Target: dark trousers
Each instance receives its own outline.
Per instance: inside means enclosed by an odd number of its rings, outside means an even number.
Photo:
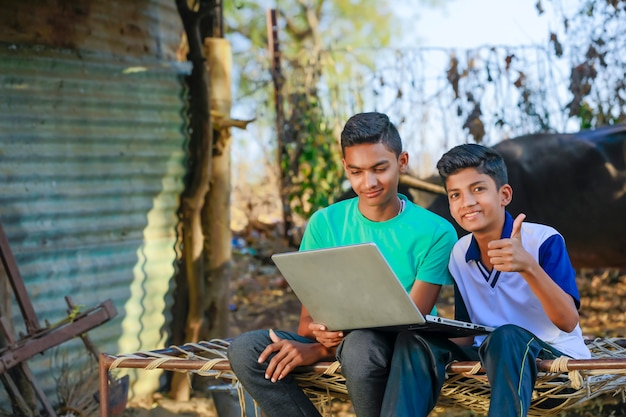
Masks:
[[[267,363],[258,363],[257,359],[266,346],[272,343],[268,330],[256,330],[239,335],[231,341],[228,352],[229,361],[233,370],[246,391],[254,398],[265,414],[269,417],[321,417],[316,408],[298,385],[292,374],[274,383],[264,377]],[[289,332],[275,331],[280,338],[307,343],[312,343],[313,341]]]
[[[412,331],[399,333],[397,338],[387,386],[385,392],[381,415],[383,417],[426,417],[436,405],[441,389],[446,377],[446,365],[454,360],[468,360],[477,359],[476,352],[471,350],[466,352],[448,339],[430,336],[423,337]]]
[[[505,325],[498,328],[486,338],[479,348],[479,355],[491,386],[491,397],[488,417],[525,417],[528,413],[538,372],[536,363],[536,359],[554,359],[564,355],[560,352],[524,329],[514,325]]]
[[[426,417],[435,406],[445,378],[445,366],[452,360],[480,360],[486,371],[491,388],[489,417],[525,417],[528,412],[537,375],[536,359],[553,359],[563,354],[540,340],[531,333],[515,325],[506,325],[498,328],[488,336],[476,352],[476,348],[460,349],[448,341],[434,338],[421,338],[417,333],[401,333],[397,340],[381,414],[384,417]]]
[[[356,330],[347,333],[337,352],[337,357],[342,367],[342,374],[345,378],[347,389],[357,416],[362,417],[379,417],[387,384],[392,359],[395,355],[395,349],[397,333],[372,330]],[[229,346],[228,355],[231,366],[244,388],[256,401],[268,417],[320,417],[319,413],[291,375],[275,383],[265,379],[265,370],[268,363],[258,363],[257,358],[267,345],[272,343],[267,330],[258,330],[245,333],[234,338]],[[275,331],[282,338],[311,344],[313,341],[289,332]],[[401,345],[405,349],[410,350],[406,345]]]
[[[341,363],[342,371],[355,412],[360,417],[379,417],[388,377],[397,333],[371,330],[355,330],[348,333],[339,347],[337,356]],[[291,375],[275,383],[265,379],[265,371],[267,363],[258,364],[257,359],[266,346],[272,343],[267,330],[258,330],[242,334],[234,338],[229,346],[228,355],[231,366],[244,388],[256,401],[268,417],[320,417],[319,413]],[[313,341],[289,332],[276,331],[277,335],[283,339],[294,340],[305,343],[312,343]]]
[[[337,351],[351,400],[358,417],[427,417],[436,404],[445,378],[445,367],[453,360],[463,361],[480,359],[486,371],[492,390],[489,417],[523,417],[527,415],[537,375],[536,358],[549,359],[559,357],[561,353],[522,328],[512,325],[498,327],[479,348],[462,349],[445,338],[423,337],[415,332],[402,332],[398,333],[363,330],[349,332]],[[275,383],[265,379],[264,375],[267,364],[258,364],[257,357],[271,341],[267,329],[241,334],[232,341],[228,353],[232,368],[247,391],[252,395],[268,417],[320,417],[319,413],[291,375]],[[309,342],[313,341],[291,333],[276,331],[281,338]]]

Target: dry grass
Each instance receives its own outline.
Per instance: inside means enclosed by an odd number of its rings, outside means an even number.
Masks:
[[[65,356],[61,356],[58,374],[55,377],[58,403],[57,412],[58,417],[97,417],[99,414],[99,404],[94,396],[98,391],[99,387],[98,374],[98,363],[91,357],[81,366],[75,366],[73,361]]]

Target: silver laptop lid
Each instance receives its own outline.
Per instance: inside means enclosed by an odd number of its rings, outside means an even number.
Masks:
[[[315,322],[325,324],[329,330],[347,330],[363,328],[399,326],[424,323],[425,320],[374,243],[366,243],[332,248],[275,254],[271,257],[280,271]]]

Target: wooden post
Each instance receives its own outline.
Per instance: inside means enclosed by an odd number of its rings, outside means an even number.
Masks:
[[[231,47],[228,41],[222,38],[205,38],[204,43],[204,54],[206,58],[210,84],[210,106],[213,122],[214,145],[212,151],[212,166],[209,192],[206,199],[202,215],[205,240],[204,262],[207,267],[205,279],[206,285],[205,290],[204,315],[208,321],[202,330],[201,339],[206,340],[225,337],[227,333],[229,296],[229,284],[231,272],[232,236],[230,225],[231,172],[231,131],[228,122],[221,124],[220,121],[230,121],[231,102],[232,56]]]
[[[284,237],[291,243],[291,231],[293,223],[292,214],[289,199],[289,187],[290,181],[281,167],[281,161],[286,158],[289,161],[289,157],[285,142],[284,133],[285,118],[283,104],[283,94],[284,79],[281,70],[280,50],[278,36],[278,29],[275,9],[268,9],[266,14],[268,39],[268,46],[271,63],[270,69],[274,86],[274,95],[276,118],[276,133],[277,137],[276,156],[276,165],[279,171],[280,188],[279,191],[283,213],[284,231]]]

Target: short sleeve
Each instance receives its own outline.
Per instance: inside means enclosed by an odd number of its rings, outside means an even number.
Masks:
[[[453,281],[448,269],[448,265],[452,249],[457,240],[457,235],[455,230],[452,225],[446,222],[439,228],[433,239],[432,244],[419,268],[418,272],[417,279],[426,282],[439,285],[451,285]]]
[[[570,261],[563,237],[558,234],[554,234],[544,241],[539,248],[539,264],[543,269],[552,279],[555,283],[573,298],[577,308],[580,308],[580,298],[575,279],[576,273]]]

